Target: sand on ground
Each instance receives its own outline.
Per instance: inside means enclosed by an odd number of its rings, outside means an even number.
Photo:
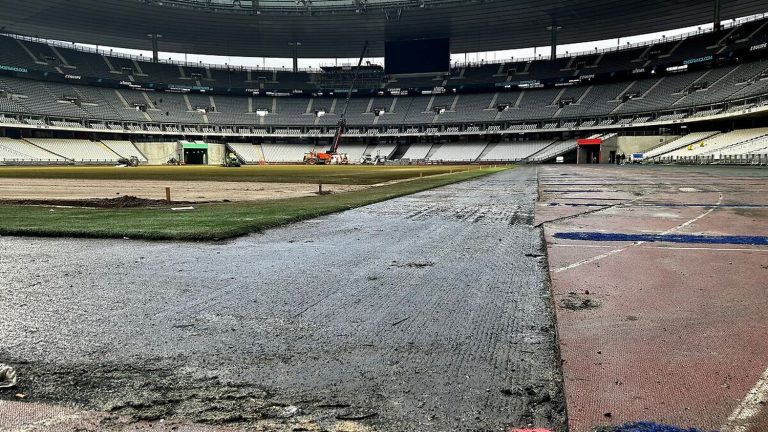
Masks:
[[[315,195],[318,190],[318,184],[251,182],[189,181],[125,180],[38,179],[25,179],[3,178],[0,181],[0,200],[7,199],[55,199],[68,200],[98,198],[113,198],[128,195],[149,199],[165,199],[165,188],[170,186],[172,201],[204,202],[228,200],[237,201],[269,200],[309,196]],[[323,186],[323,190],[337,193],[362,190],[371,187],[366,185],[346,185],[330,184]]]

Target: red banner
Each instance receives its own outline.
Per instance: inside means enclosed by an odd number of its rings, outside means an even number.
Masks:
[[[602,143],[602,139],[598,138],[589,138],[585,139],[578,139],[577,141],[577,145],[581,146],[588,145],[599,145]]]

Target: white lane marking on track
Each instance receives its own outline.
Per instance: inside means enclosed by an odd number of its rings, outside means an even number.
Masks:
[[[579,267],[585,264],[588,264],[619,253],[631,247],[638,246],[647,243],[646,241],[638,241],[627,246],[604,253],[591,258],[587,259],[553,270],[552,273],[557,273]],[[666,231],[661,232],[660,235],[665,235],[686,227],[707,216],[722,204],[723,194],[719,192],[719,198],[716,204],[708,210],[700,215]]]
[[[676,247],[658,246],[656,247],[645,247],[642,249],[658,249],[681,250],[691,250],[714,251],[732,251],[755,252],[768,252],[768,249],[741,248],[718,248],[696,247]]]
[[[725,423],[720,429],[721,432],[747,432],[751,425],[751,420],[760,413],[761,409],[768,409],[764,404],[768,403],[768,369],[767,368],[754,387],[748,392],[746,396],[728,418]]]

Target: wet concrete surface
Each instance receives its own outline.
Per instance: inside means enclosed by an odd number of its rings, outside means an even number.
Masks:
[[[707,238],[768,235],[768,169],[741,167],[548,167],[539,169],[542,192],[537,208],[537,222],[544,222],[561,345],[570,428],[571,432],[590,432],[595,426],[647,420],[706,430],[739,431],[768,431],[768,392],[757,395],[761,404],[742,420],[729,420],[768,368],[768,246],[757,244],[723,244],[707,242]],[[574,240],[558,238],[557,233],[593,233],[605,238],[615,234],[646,235],[668,234],[690,236],[704,241],[699,243]],[[583,194],[583,184],[590,184],[593,191]],[[626,198],[612,203],[604,198],[622,198]]]
[[[502,431],[514,426],[532,425],[565,430],[565,412],[543,237],[533,223],[537,185],[535,168],[520,168],[219,244],[161,243],[64,239],[0,238],[0,315],[0,360],[19,369],[19,388],[0,393],[0,404],[37,403],[62,405],[97,413],[98,429],[181,423],[261,430]]]

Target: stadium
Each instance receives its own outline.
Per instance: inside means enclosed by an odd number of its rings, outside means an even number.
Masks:
[[[755,0],[603,1],[585,0],[0,0],[0,314],[0,431],[241,431],[768,432],[768,3]]]

